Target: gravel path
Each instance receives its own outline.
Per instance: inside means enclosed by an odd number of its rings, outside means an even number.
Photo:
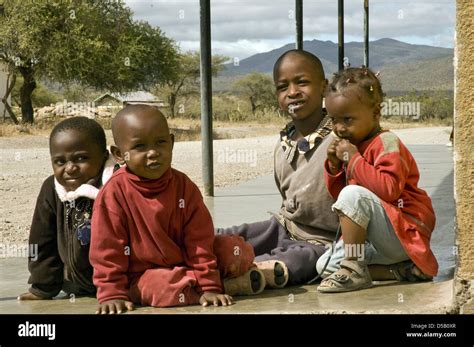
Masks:
[[[37,195],[44,179],[51,174],[48,145],[48,138],[44,136],[26,136],[0,137],[0,190],[1,194],[0,211],[0,242],[25,242],[28,237],[28,232]],[[214,141],[214,174],[216,187],[231,186],[261,176],[271,174],[273,169],[273,150],[279,135],[250,138],[219,140]],[[199,141],[175,143],[173,165],[177,169],[184,172],[201,187],[201,148]],[[405,144],[447,144],[451,129],[450,127],[428,127],[393,130]]]

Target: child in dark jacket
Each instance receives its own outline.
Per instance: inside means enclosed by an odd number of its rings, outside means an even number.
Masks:
[[[50,299],[58,294],[61,290],[77,295],[92,295],[96,292],[92,280],[92,267],[89,262],[90,223],[92,215],[92,206],[99,189],[113,173],[114,161],[109,157],[104,130],[96,121],[85,117],[73,117],[58,123],[51,132],[49,143],[53,174],[45,180],[38,196],[30,231],[29,244],[39,251],[36,258],[29,257],[29,270],[31,275],[28,282],[31,286],[29,291],[20,295],[18,300],[33,300]]]

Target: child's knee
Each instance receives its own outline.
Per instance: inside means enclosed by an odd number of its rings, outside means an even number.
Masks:
[[[360,204],[362,197],[368,197],[374,194],[366,188],[358,185],[348,185],[342,189],[336,201],[348,204],[350,206],[356,206]]]
[[[373,213],[375,207],[374,203],[379,200],[377,196],[366,188],[356,185],[348,185],[342,189],[338,197],[337,201],[333,204],[332,209],[340,215],[344,215],[365,229],[368,225]]]

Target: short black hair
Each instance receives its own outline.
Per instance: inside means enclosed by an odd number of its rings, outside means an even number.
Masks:
[[[145,104],[128,104],[117,113],[113,119],[111,128],[113,137],[114,139],[115,145],[119,146],[121,141],[119,140],[120,133],[118,130],[119,127],[124,118],[130,115],[137,115],[143,112],[152,112],[163,119],[169,132],[169,126],[166,118],[163,114],[157,107]]]
[[[278,58],[274,65],[273,72],[273,77],[274,81],[276,80],[276,76],[283,60],[287,55],[289,55],[293,54],[302,56],[307,58],[312,62],[315,69],[322,79],[325,79],[325,75],[324,71],[323,66],[319,58],[313,54],[307,51],[299,49],[293,49],[285,52]]]
[[[51,142],[55,135],[63,131],[70,130],[76,130],[80,132],[85,134],[94,140],[102,151],[106,152],[106,138],[104,130],[100,124],[96,121],[92,119],[83,116],[74,117],[68,118],[58,123],[53,129],[50,135],[49,140],[49,144],[51,149]]]

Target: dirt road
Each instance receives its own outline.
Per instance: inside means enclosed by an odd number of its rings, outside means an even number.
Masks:
[[[48,140],[47,136],[35,136],[25,135],[12,137],[0,137],[0,190],[1,194],[0,209],[0,243],[26,242],[37,195],[44,179],[52,173],[49,155]],[[214,169],[216,187],[235,185],[239,183],[259,176],[271,174],[273,169],[273,150],[279,135],[239,139],[218,140],[214,141]],[[177,169],[183,171],[201,187],[201,145],[199,141],[175,143],[173,165]],[[448,142],[451,127],[431,127],[393,130],[405,144],[444,144]]]

